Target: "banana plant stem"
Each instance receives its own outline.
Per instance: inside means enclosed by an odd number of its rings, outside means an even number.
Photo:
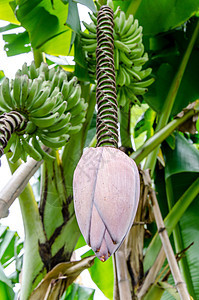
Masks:
[[[33,48],[33,52],[34,60],[36,68],[37,68],[42,64],[40,63],[45,62],[45,57],[44,53],[38,50]]]
[[[188,290],[190,294],[195,300],[196,298],[196,297],[190,272],[186,257],[185,255],[179,262],[179,266],[184,279],[187,285]],[[181,234],[180,227],[179,223],[178,223],[173,230],[173,235],[176,252],[179,253],[184,249],[184,247]],[[171,210],[174,204],[173,194],[173,190],[171,182],[171,178],[169,177],[166,182],[166,188],[167,200],[169,208],[169,210]]]
[[[161,142],[165,140],[176,128],[194,115],[198,113],[199,112],[191,108],[191,110],[184,114],[184,116],[180,118],[176,119],[175,119],[168,124],[156,133],[151,138],[146,141],[142,147],[141,147],[131,155],[131,158],[134,159],[137,164],[139,164],[147,155],[151,153],[151,151],[161,144]]]
[[[28,299],[32,289],[36,286],[43,276],[44,268],[42,272],[43,264],[39,252],[38,242],[45,243],[45,238],[37,204],[30,184],[26,182],[26,187],[21,193],[19,197],[19,201],[24,225],[25,233],[25,252],[23,260],[22,284],[20,298],[22,300]],[[14,164],[9,163],[9,158],[12,154],[8,153],[7,155],[8,162],[12,173],[16,172],[20,167],[20,161]],[[19,179],[21,179],[18,172]],[[29,178],[33,175],[32,174]]]
[[[8,210],[11,205],[17,197],[21,194],[28,183],[29,180],[39,168],[43,162],[44,161],[35,161],[34,159],[30,158],[29,158],[26,163],[20,165],[9,180],[8,182],[3,188],[0,192],[0,218],[4,217],[8,214]],[[12,164],[9,165],[12,166]]]
[[[165,100],[163,108],[156,128],[156,132],[157,132],[163,128],[167,123],[173,107],[179,88],[181,81],[187,65],[189,59],[194,45],[198,35],[199,31],[199,21],[198,21],[193,34],[190,41],[183,58],[177,73],[173,81],[167,96]],[[151,174],[153,177],[153,173],[155,168],[156,161],[160,146],[158,146],[148,157],[145,164],[145,169],[151,169]]]
[[[166,256],[173,276],[176,287],[180,296],[181,300],[186,300],[190,298],[185,282],[184,282],[179,269],[173,250],[170,242],[169,237],[164,224],[156,196],[155,191],[151,189],[151,193],[150,194],[155,218],[158,230]]]

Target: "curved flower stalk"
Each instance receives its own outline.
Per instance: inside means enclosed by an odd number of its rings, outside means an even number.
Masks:
[[[118,132],[117,101],[114,64],[113,37],[113,10],[108,6],[102,6],[99,11],[97,19],[97,48],[96,52],[97,66],[97,102],[98,106],[97,125],[97,148],[91,148],[86,150],[80,160],[74,173],[73,184],[75,212],[80,229],[86,241],[91,247],[101,261],[105,261],[118,249],[133,223],[139,200],[139,191],[140,187],[138,170],[134,161],[118,149]]]

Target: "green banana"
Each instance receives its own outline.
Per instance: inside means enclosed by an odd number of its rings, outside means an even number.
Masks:
[[[30,135],[34,133],[35,132],[37,128],[35,124],[31,121],[28,121],[28,122],[25,129],[26,133],[30,134]]]
[[[136,71],[132,69],[134,68],[131,68],[125,67],[126,71],[133,77],[133,79],[140,81],[142,79],[140,75],[140,72],[136,72]]]
[[[67,142],[70,136],[68,135],[62,136],[62,139],[46,137],[44,135],[40,134],[39,137],[43,144],[47,146],[47,147],[54,148],[59,148],[65,145]]]
[[[21,91],[21,83],[22,77],[17,75],[15,75],[15,78],[13,82],[13,97],[16,104],[15,103],[16,107],[18,107],[19,109],[20,105]]]
[[[130,37],[128,36],[132,36],[138,27],[139,23],[138,25],[138,21],[139,20],[135,19],[133,24],[132,25],[126,33],[126,34],[123,35],[121,39],[124,39]]]
[[[129,47],[122,42],[118,40],[115,40],[114,42],[114,46],[121,51],[123,51],[128,54],[130,54],[131,51]]]
[[[40,107],[35,110],[31,110],[30,115],[30,116],[35,117],[44,117],[50,114],[51,112],[52,114],[52,109],[55,107],[56,103],[56,97],[50,97],[44,102],[43,106]]]
[[[58,83],[58,87],[61,89],[62,86],[64,81],[67,81],[67,76],[65,71],[61,70],[59,74]]]
[[[76,104],[77,105],[73,107],[70,111],[72,115],[73,116],[74,116],[80,113],[84,110],[87,110],[88,106],[88,103],[85,103],[83,98],[80,98],[79,102]]]
[[[130,60],[126,54],[127,53],[125,53],[122,51],[119,52],[119,57],[120,61],[124,63],[127,67],[131,68],[133,64],[132,60]]]
[[[49,71],[48,77],[49,75],[49,80],[52,81],[52,79],[56,71],[56,69],[55,68],[51,68]]]
[[[41,161],[42,160],[42,156],[41,155],[33,146],[29,144],[27,140],[22,136],[23,137],[21,137],[24,150],[34,159],[37,161]]]
[[[82,111],[81,113],[71,118],[70,122],[72,125],[73,126],[79,125],[80,123],[84,123],[86,119],[85,120],[86,111]]]
[[[47,131],[42,133],[45,134],[46,137],[60,137],[65,134],[68,133],[69,129],[71,126],[70,122],[69,124],[68,122],[67,124],[58,130],[54,131]]]
[[[82,126],[82,122],[81,124],[73,126],[71,126],[68,132],[68,134],[72,135],[77,133],[81,130]]]
[[[2,95],[7,106],[12,109],[14,108],[15,104],[10,93],[10,89],[9,80],[6,76],[3,80],[2,85],[1,83],[1,87]]]
[[[121,36],[125,35],[128,31],[132,25],[134,20],[134,19],[133,15],[129,15],[128,19],[126,20],[125,20],[123,28],[120,33]]]
[[[66,111],[67,107],[67,103],[68,102],[64,101],[56,107],[54,108],[53,113],[58,112],[60,116]]]
[[[69,111],[66,115],[62,115],[59,120],[59,121],[54,124],[53,125],[48,127],[48,131],[50,132],[52,131],[56,131],[60,129],[69,123],[69,122],[71,118],[71,114]]]
[[[82,21],[83,24],[89,32],[97,34],[96,33],[96,25],[95,27],[94,23],[88,24],[86,22]]]
[[[120,66],[119,71],[116,77],[116,82],[118,86],[124,86],[126,83],[126,75],[123,71],[123,67]]]
[[[42,74],[42,72],[45,76],[45,80],[49,80],[49,73],[48,64],[43,62],[42,62],[39,68],[39,74]]]
[[[135,36],[134,38],[123,40],[122,42],[126,45],[131,49],[134,49],[135,47],[134,43],[135,44],[137,44],[141,42],[142,40],[142,33],[139,33],[141,34]]]
[[[120,56],[120,52],[116,47],[114,50],[114,56],[115,70],[119,70],[119,66]]]
[[[88,13],[91,19],[96,26],[97,24],[97,17],[93,14],[91,14],[90,12]]]
[[[51,82],[51,88],[50,93],[53,93],[51,92],[55,89],[54,88],[58,86],[59,76],[59,71],[57,70],[54,75]]]
[[[44,160],[50,161],[54,161],[55,159],[55,157],[51,155],[42,149],[42,147],[36,137],[36,135],[34,135],[32,139],[32,143],[33,147],[38,151],[36,152],[39,152]]]
[[[131,91],[136,95],[141,95],[145,94],[148,90],[148,89],[144,87],[140,87],[132,85],[131,87]]]
[[[16,133],[15,135],[15,139],[14,137],[13,142],[11,146],[11,150],[13,154],[12,155],[10,159],[9,159],[11,163],[15,163],[21,156],[21,154],[23,150],[22,151],[22,147],[21,145],[19,136]]]
[[[29,76],[29,71],[26,61],[22,66],[22,70],[21,71],[23,75],[25,75]]]
[[[96,39],[97,38],[93,39],[88,38],[90,39],[86,38],[82,38],[81,40],[84,44],[85,45],[91,45],[96,44]]]
[[[67,100],[68,104],[67,109],[68,111],[77,104],[78,101],[81,95],[81,89],[80,85],[77,85],[74,89],[72,93],[68,98]]]
[[[34,124],[40,128],[47,128],[51,126],[56,122],[57,122],[60,116],[59,117],[59,113],[55,113],[55,114],[49,116],[43,117],[38,117],[40,118],[34,117],[30,117],[30,119]]]
[[[132,61],[137,58],[139,58],[143,55],[144,51],[144,47],[143,44],[138,45],[140,44],[138,44],[137,48],[135,48],[132,50],[130,55],[129,56],[129,57]]]
[[[50,97],[58,97],[56,96],[60,93],[59,88],[60,87],[55,87],[53,91],[50,95]]]
[[[26,103],[25,103],[28,96],[29,90],[28,91],[29,85],[29,81],[28,74],[27,76],[26,74],[22,76],[21,88],[21,92],[20,99],[21,107],[24,107]]]
[[[126,78],[125,81],[125,85],[127,86],[131,84],[131,77],[128,72],[127,72],[125,68],[122,68],[123,73],[124,73]]]
[[[77,86],[78,78],[75,76],[73,76],[71,80],[69,82],[69,96],[70,96],[72,92],[73,92],[75,87]]]
[[[89,33],[89,34],[85,32],[80,32],[81,36],[85,37],[87,39],[95,39],[96,41],[96,35],[97,37],[96,33]]]
[[[66,100],[67,100],[69,93],[69,82],[65,80],[64,80],[62,85],[61,92],[63,95],[63,99]]]
[[[152,70],[153,69],[149,68],[148,69],[140,71],[139,70],[139,75],[141,79],[141,80],[147,77],[151,74]]]
[[[118,6],[115,11],[114,14],[114,21],[119,15],[121,10],[119,6]],[[108,2],[109,0],[107,1],[107,5],[111,6],[108,4]],[[113,8],[112,7],[112,9],[113,9]]]
[[[35,79],[34,79],[30,88],[29,91],[28,97],[27,97],[25,105],[28,110],[31,106],[32,106],[34,101],[33,100],[36,96],[38,91],[39,85],[37,78]]]
[[[94,52],[96,50],[97,46],[97,42],[95,41],[96,42],[90,45],[83,45],[83,49],[88,52]]]
[[[130,87],[126,89],[126,93],[128,96],[128,97],[132,103],[133,102],[135,104],[141,105],[140,101],[139,100],[135,94],[133,90],[132,92],[132,90]]]
[[[0,111],[5,112],[7,112],[11,110],[11,109],[4,100],[3,96],[2,95],[2,89],[0,85]]]
[[[35,96],[33,103],[31,104],[33,105],[29,107],[29,109],[34,110],[38,108],[43,105],[46,100],[49,96],[50,92],[50,87],[47,87],[42,90],[40,92],[36,98]]]
[[[145,81],[135,82],[134,81],[133,85],[139,87],[147,87],[152,84],[155,80],[154,78],[151,78]]]
[[[144,64],[148,61],[148,55],[146,52],[143,57],[137,58],[133,60],[133,64],[134,66],[138,66],[139,65],[140,66]]]
[[[63,96],[61,92],[58,92],[56,96],[55,95],[56,101],[56,106],[57,106],[63,103]]]
[[[38,77],[38,74],[34,61],[32,61],[29,68],[30,77],[32,80]]]
[[[121,32],[122,32],[123,28],[124,28],[125,20],[125,14],[122,10],[120,13],[120,15],[118,21],[117,28],[118,26],[118,31]],[[116,24],[116,19],[115,22]]]
[[[126,102],[126,98],[123,97],[123,91],[122,93],[123,89],[118,89],[117,94],[117,99],[118,107],[123,106],[124,106]]]
[[[25,163],[27,161],[27,157],[28,155],[24,148],[22,141],[20,139],[20,142],[22,150],[21,154],[21,158]]]

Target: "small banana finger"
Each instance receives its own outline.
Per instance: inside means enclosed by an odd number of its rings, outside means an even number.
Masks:
[[[22,136],[21,138],[22,140],[23,146],[25,150],[31,157],[37,161],[41,161],[42,160],[42,156],[41,155],[33,146],[29,144],[27,140]]]

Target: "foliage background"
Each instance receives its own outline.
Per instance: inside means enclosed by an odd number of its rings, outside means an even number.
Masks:
[[[144,28],[144,42],[151,59],[149,63],[153,67],[153,71],[156,81],[144,99],[153,111],[146,106],[132,110],[133,121],[131,130],[133,134],[136,150],[148,138],[153,135],[156,122],[154,111],[163,116],[168,100],[168,91],[172,90],[172,86],[196,24],[198,19],[192,16],[198,13],[199,5],[197,0],[188,0],[181,2],[165,1],[142,0],[144,1],[115,1],[128,13],[134,13]],[[40,51],[44,51],[50,55],[67,55],[73,41],[78,45],[78,34],[79,26],[75,1],[53,1],[58,11],[54,12],[51,1],[37,1],[32,4],[31,10],[26,2],[17,12],[17,17],[29,33],[29,37],[26,31],[16,35],[8,35],[3,28],[8,56],[30,51],[29,40],[33,47]],[[158,162],[155,168],[155,179],[156,187],[159,192],[159,202],[164,218],[168,214],[171,208],[197,178],[199,173],[198,158],[198,132],[192,133],[188,132],[184,134],[175,133],[162,144],[162,151],[159,156],[159,160],[164,159],[166,165],[164,173]],[[178,226],[178,232],[174,233],[174,243],[177,251],[186,247],[194,241],[194,245],[187,251],[187,255],[182,261],[182,268],[184,273],[188,274],[187,278],[191,293],[194,288],[194,292],[198,297],[198,275],[197,271],[199,266],[197,251],[199,245],[198,236],[198,225],[197,210],[199,198],[195,199],[180,219]],[[199,39],[197,39],[194,49],[191,54],[179,89],[175,98],[175,102],[171,112],[172,117],[178,113],[191,102],[195,101],[199,96],[198,84],[199,50]],[[98,271],[98,277],[94,279],[103,291],[111,299],[109,288],[110,284],[102,280],[105,271],[96,264],[91,270],[94,278]],[[8,20],[16,25],[10,25],[7,29],[15,27],[19,24],[10,11],[8,1],[4,0],[0,5],[0,18]],[[87,76],[86,67],[82,60],[81,52],[75,53],[73,47],[71,53],[75,54],[76,66],[75,71],[80,77]],[[146,271],[154,260],[153,246],[150,246],[147,251],[144,263]],[[6,285],[2,286],[2,291],[6,288],[13,298],[13,292],[6,286],[11,286],[10,281],[5,280]],[[8,241],[17,240],[18,236],[8,231]],[[93,1],[80,1],[87,5],[94,10]],[[68,11],[76,12],[75,18],[66,17]],[[156,232],[155,226],[151,223],[150,228],[152,235]],[[165,293],[162,299],[172,299],[169,294]],[[2,235],[7,235],[7,229],[3,228]],[[53,26],[44,26],[47,22]],[[57,58],[49,57],[57,62]],[[39,31],[39,37],[34,34]],[[18,249],[17,255],[21,245],[17,245]],[[70,3],[65,7],[64,2]],[[197,122],[197,132],[199,127],[199,123]],[[147,162],[150,166],[150,157]],[[8,10],[2,10],[3,6]],[[67,24],[63,27],[63,21]],[[149,246],[148,240],[145,246]],[[57,48],[53,47],[56,42]],[[62,40],[67,41],[65,45]],[[135,122],[135,113],[137,117]],[[112,267],[108,266],[106,270]]]

